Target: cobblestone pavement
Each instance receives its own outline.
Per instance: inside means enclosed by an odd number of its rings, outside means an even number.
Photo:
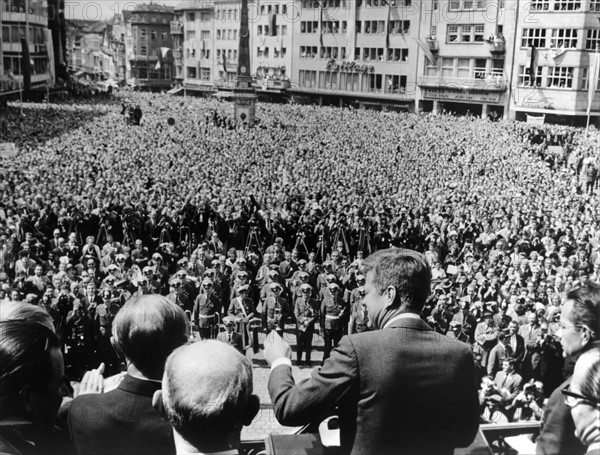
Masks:
[[[263,439],[270,434],[291,434],[298,430],[298,427],[285,427],[280,425],[275,418],[272,409],[272,404],[269,396],[267,387],[270,370],[267,365],[263,355],[262,344],[266,336],[265,334],[259,334],[259,341],[261,344],[261,350],[255,355],[251,349],[247,350],[247,355],[251,360],[254,366],[253,371],[254,393],[260,397],[261,409],[252,423],[249,427],[244,427],[242,434],[242,440]],[[295,348],[296,344],[295,333],[295,329],[293,325],[289,324],[285,326],[284,339],[291,345],[294,352],[294,358],[292,370],[296,382],[306,379],[311,375],[313,369],[320,365],[323,357],[323,340],[319,335],[315,334],[313,339],[312,368],[300,368],[295,365]]]

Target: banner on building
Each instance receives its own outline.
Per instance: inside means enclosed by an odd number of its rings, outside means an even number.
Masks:
[[[600,54],[596,53],[590,56],[590,64],[588,82],[588,98],[587,115],[589,115],[591,111],[593,101],[597,87],[600,73]]]
[[[526,114],[526,119],[527,117],[526,123],[533,125],[543,125],[545,122],[545,115],[537,116]]]

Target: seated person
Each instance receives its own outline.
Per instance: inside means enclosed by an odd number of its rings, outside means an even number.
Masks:
[[[154,393],[153,404],[160,414],[172,425],[175,444],[178,454],[189,453],[233,453],[239,446],[242,427],[250,425],[259,410],[259,398],[253,394],[252,366],[249,360],[228,344],[213,340],[205,340],[178,348],[167,360],[161,391]]]
[[[115,349],[126,361],[127,373],[116,389],[106,393],[81,395],[74,399],[69,410],[68,423],[73,444],[78,454],[147,454],[152,453],[175,454],[170,426],[152,408],[152,396],[160,387],[165,361],[172,351],[187,341],[188,329],[187,317],[181,308],[163,296],[150,294],[129,300],[118,313],[113,323],[111,343]]]

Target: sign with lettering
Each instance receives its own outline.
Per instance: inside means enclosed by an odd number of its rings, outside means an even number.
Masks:
[[[466,90],[453,89],[445,87],[441,87],[439,88],[422,88],[423,97],[431,99],[441,99],[462,101],[466,101],[488,103],[498,103],[500,100],[500,93],[496,92],[476,92],[470,89]]]
[[[366,65],[362,64],[352,61],[342,61],[341,63],[337,63],[336,59],[330,58],[327,63],[326,67],[326,71],[343,72],[349,72],[370,73],[374,71],[374,67],[370,65]]]

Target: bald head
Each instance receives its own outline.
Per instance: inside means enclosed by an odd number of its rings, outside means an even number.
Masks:
[[[259,402],[257,397],[252,395],[252,367],[250,361],[227,343],[213,340],[206,340],[179,347],[167,360],[162,387],[162,399],[165,416],[179,435],[197,448],[237,447],[242,426],[251,423],[258,410]]]

